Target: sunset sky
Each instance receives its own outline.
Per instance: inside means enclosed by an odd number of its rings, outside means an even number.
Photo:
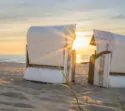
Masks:
[[[0,26],[1,24],[0,33],[0,54],[24,54],[25,52],[26,36],[27,31],[30,26],[37,25],[46,25],[65,24],[69,24],[73,23],[77,24],[77,32],[84,32],[86,37],[88,37],[92,34],[92,30],[95,29],[105,30],[114,32],[120,34],[124,34],[125,36],[125,0],[0,0]]]

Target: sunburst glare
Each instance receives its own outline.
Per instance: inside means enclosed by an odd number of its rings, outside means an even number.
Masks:
[[[74,41],[73,48],[74,49],[77,51],[77,50],[88,46],[89,44],[90,38],[86,37],[80,33],[78,33],[80,32],[76,33],[76,40]]]

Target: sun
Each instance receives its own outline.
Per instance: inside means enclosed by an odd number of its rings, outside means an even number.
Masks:
[[[87,47],[89,44],[90,38],[83,36],[85,35],[80,35],[79,33],[77,34],[76,32],[76,39],[73,44],[73,49],[77,50],[83,48]]]
[[[85,32],[81,32],[83,33],[79,32],[77,33],[76,34],[76,38],[73,44],[73,50],[76,50],[76,63],[80,63],[84,61],[84,59],[83,55],[89,54],[87,53],[90,51],[89,48],[90,44],[89,46],[90,40],[92,38],[85,36],[87,34]]]

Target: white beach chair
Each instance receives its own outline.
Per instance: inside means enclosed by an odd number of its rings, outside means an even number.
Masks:
[[[42,82],[53,83],[64,83],[66,82],[65,77],[66,77],[70,80],[68,81],[72,81],[73,65],[74,61],[72,57],[72,51],[73,53],[72,46],[72,45],[75,39],[75,31],[76,25],[61,25],[59,26],[41,26],[31,27],[28,32],[27,37],[27,62],[26,60],[27,67],[25,72],[24,73],[24,79],[29,80]]]
[[[91,61],[94,66],[95,67],[90,68],[89,73],[90,81],[88,82],[92,82],[95,85],[105,87],[125,87],[125,36],[116,34],[110,32],[104,31],[94,30],[94,34],[91,43],[96,46],[96,54],[94,56],[95,59],[93,63],[92,59]],[[93,81],[91,78],[93,75]]]

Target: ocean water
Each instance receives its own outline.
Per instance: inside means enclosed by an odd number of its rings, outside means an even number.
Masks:
[[[21,63],[25,63],[26,59],[25,61],[25,55],[0,55],[0,62],[14,62]],[[77,61],[76,59],[77,63],[79,63],[88,62],[89,60],[89,55],[83,55],[85,56],[79,55],[77,57]]]
[[[82,63],[89,62],[90,55],[83,55],[77,54],[76,57],[76,63]]]
[[[0,62],[14,62],[21,63],[25,63],[25,55],[0,55]]]

